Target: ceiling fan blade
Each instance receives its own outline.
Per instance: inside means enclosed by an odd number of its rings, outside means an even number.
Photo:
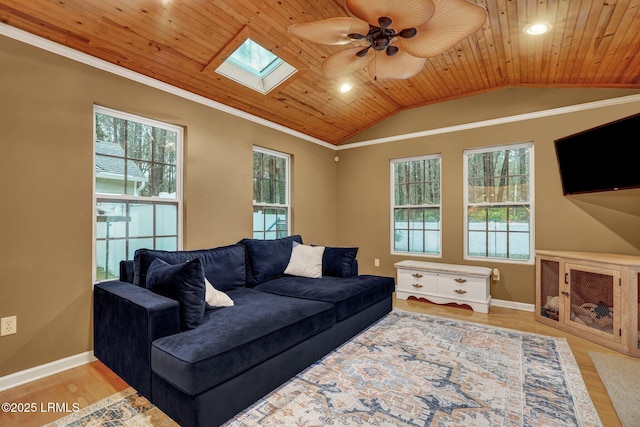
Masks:
[[[355,16],[365,21],[374,26],[379,27],[378,19],[382,17],[389,17],[392,21],[391,28],[398,30],[415,27],[424,23],[429,20],[434,13],[435,8],[433,0],[346,0],[345,5],[348,10]]]
[[[393,57],[389,56],[383,52],[377,53],[374,59],[368,64],[368,72],[371,78],[378,80],[397,79],[407,79],[414,76],[422,71],[426,62],[426,58],[418,58],[411,55],[404,51],[400,50]]]
[[[348,43],[354,40],[347,35],[352,33],[366,35],[369,30],[369,25],[364,21],[360,19],[351,17],[336,17],[314,22],[297,24],[292,25],[288,28],[288,32],[296,36],[316,43],[328,45],[339,45]]]
[[[477,4],[471,3],[465,0],[435,0],[436,10],[432,18],[426,23],[417,27],[417,35],[411,39],[397,38],[396,43],[401,50],[405,50],[412,55],[425,58],[441,54],[480,29],[487,19],[487,12],[485,8]]]
[[[363,69],[370,62],[374,55],[369,54],[362,57],[355,55],[360,51],[362,51],[362,46],[342,50],[330,56],[323,62],[322,67],[323,74],[327,79],[332,79]]]

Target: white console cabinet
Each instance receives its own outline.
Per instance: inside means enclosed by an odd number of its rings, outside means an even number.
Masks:
[[[452,303],[470,306],[474,311],[488,313],[491,300],[490,291],[490,276],[492,272],[491,268],[439,263],[406,260],[394,264],[397,270],[397,283],[396,294],[397,298],[407,299],[411,296],[418,298],[423,298],[433,303],[440,304]]]

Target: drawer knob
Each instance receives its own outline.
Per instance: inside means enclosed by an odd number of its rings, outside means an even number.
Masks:
[[[417,279],[421,278],[424,276],[418,273],[415,273],[411,275],[413,276],[413,277]]]
[[[413,284],[411,285],[415,288],[422,288],[423,286],[424,285],[417,284]]]
[[[466,290],[458,289],[457,289],[454,291],[458,294],[463,295],[461,294],[466,294],[467,292]]]
[[[457,278],[454,280],[458,283],[464,283],[468,280],[461,278]]]

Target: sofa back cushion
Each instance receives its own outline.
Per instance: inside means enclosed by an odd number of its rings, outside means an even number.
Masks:
[[[245,246],[247,259],[247,285],[254,286],[276,277],[282,276],[290,260],[294,241],[301,244],[303,243],[300,235],[294,235],[283,238],[270,240],[248,239],[241,240],[240,243]]]
[[[139,249],[135,252],[134,261],[134,272],[133,283],[143,287],[147,287],[147,272],[153,260],[160,259],[169,264],[177,264],[198,258],[202,264],[205,276],[214,287],[221,291],[227,291],[245,286],[246,275],[245,262],[245,251],[242,245],[236,244],[217,248],[185,251],[168,251],[145,249]]]

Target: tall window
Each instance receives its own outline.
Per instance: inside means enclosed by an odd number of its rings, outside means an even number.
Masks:
[[[94,112],[95,150],[94,154],[95,166],[95,271],[96,281],[118,277],[120,261],[133,258],[136,248],[175,250],[181,246],[181,166],[182,128],[96,106]]]
[[[392,253],[409,253],[419,255],[439,256],[441,252],[441,161],[440,154],[422,157],[393,160],[391,164],[392,196]]]
[[[290,187],[290,157],[285,154],[260,148],[254,147],[253,154],[253,237],[257,239],[272,239],[284,237],[290,234],[290,205],[289,201]]]
[[[465,151],[465,181],[466,233],[465,238],[466,258],[487,258],[525,262],[532,262],[534,245],[532,228],[533,220],[533,144],[522,144]]]

